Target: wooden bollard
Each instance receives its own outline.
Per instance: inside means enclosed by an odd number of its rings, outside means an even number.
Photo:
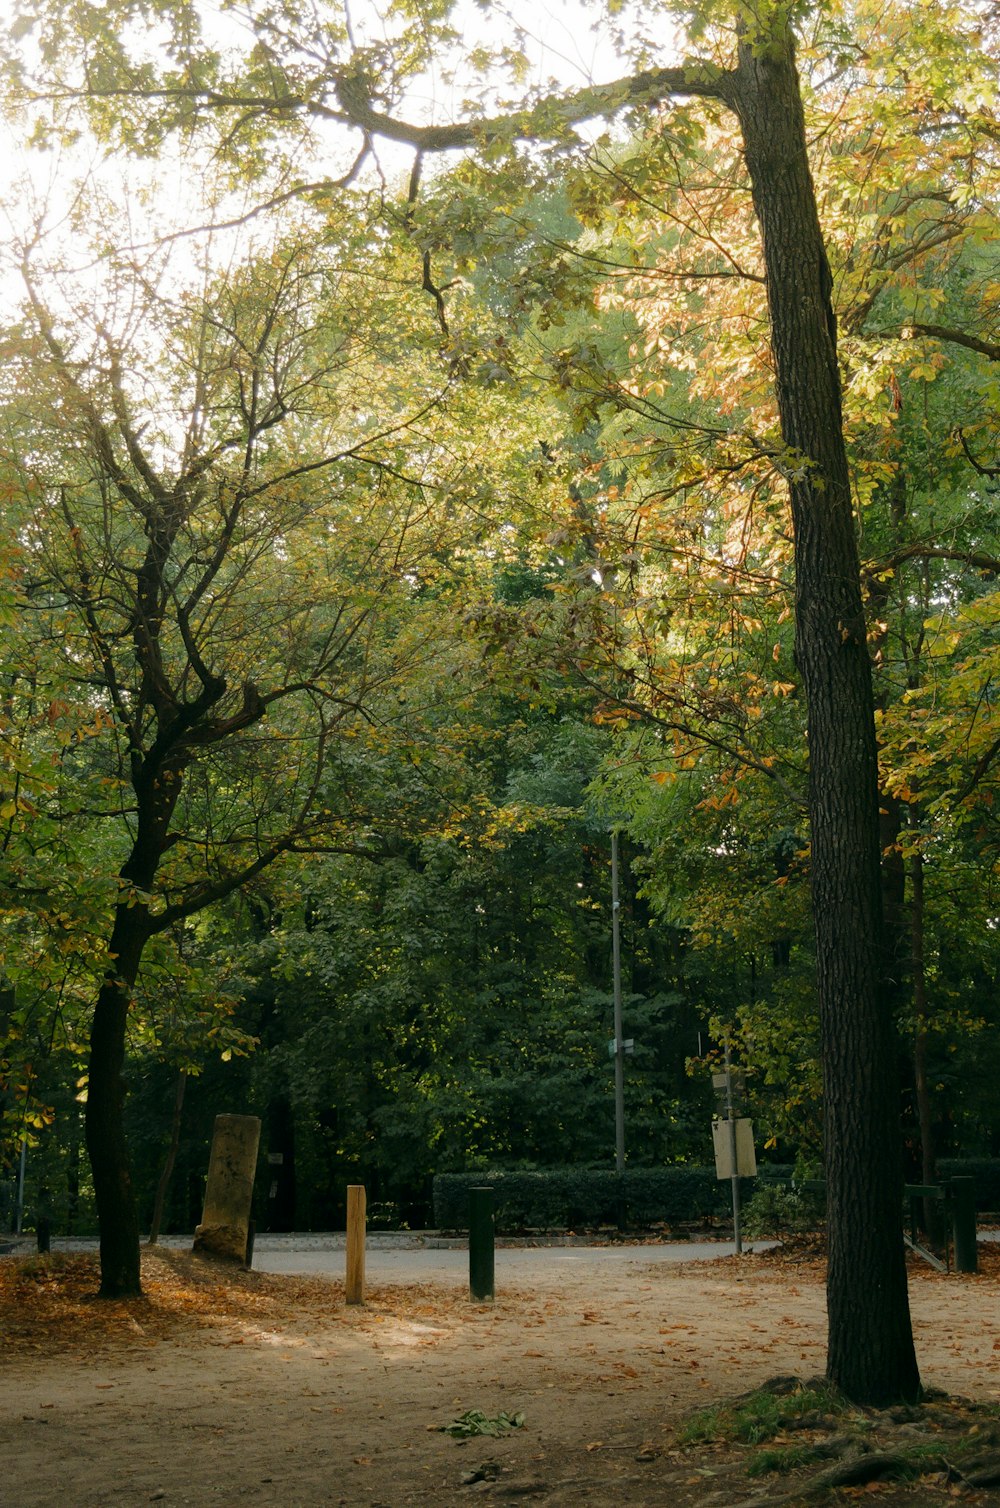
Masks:
[[[346,1303],[351,1304],[364,1304],[366,1216],[366,1191],[363,1185],[349,1185],[347,1189],[346,1270]]]

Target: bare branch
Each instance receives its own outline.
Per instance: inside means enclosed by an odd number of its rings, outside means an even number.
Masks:
[[[1000,574],[1000,558],[979,550],[966,550],[916,543],[900,549],[876,562],[868,563],[865,568],[866,577],[871,578],[892,570],[909,559],[953,561],[981,571]],[[986,474],[1000,474],[1000,468],[990,469]]]
[[[929,324],[915,323],[906,327],[909,331],[970,349],[984,355],[991,361],[1000,361],[1000,344],[984,340],[980,338],[952,328]]]

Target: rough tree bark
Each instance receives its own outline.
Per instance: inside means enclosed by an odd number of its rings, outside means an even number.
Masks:
[[[100,1297],[108,1298],[138,1295],[141,1291],[138,1217],[123,1119],[125,1092],[123,1076],[127,1017],[144,941],[133,920],[123,915],[125,908],[119,908],[110,944],[116,956],[116,966],[103,983],[96,1002],[90,1040],[86,1118],[86,1141],[93,1177],[100,1238],[101,1278]]]

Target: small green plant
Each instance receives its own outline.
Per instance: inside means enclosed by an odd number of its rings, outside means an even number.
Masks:
[[[491,1417],[479,1410],[468,1410],[449,1424],[440,1427],[441,1431],[461,1439],[482,1436],[498,1437],[507,1434],[510,1430],[524,1426],[524,1416],[520,1413],[509,1414],[504,1411]]]

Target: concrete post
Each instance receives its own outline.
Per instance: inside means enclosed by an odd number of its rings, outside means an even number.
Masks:
[[[233,1261],[243,1265],[246,1259],[254,1182],[261,1125],[260,1119],[252,1116],[220,1115],[216,1117],[201,1225],[196,1228],[193,1252]]]

